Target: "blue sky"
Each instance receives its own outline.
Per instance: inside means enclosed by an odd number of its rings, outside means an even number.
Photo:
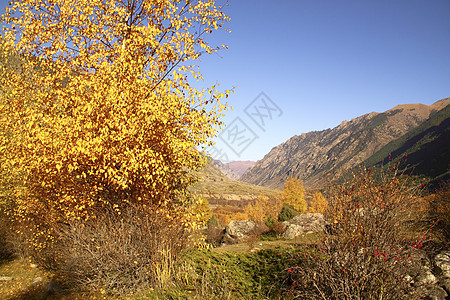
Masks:
[[[224,90],[236,85],[235,94],[228,99],[234,110],[228,113],[224,121],[234,127],[233,133],[224,131],[215,148],[211,150],[215,157],[224,160],[259,160],[273,148],[293,136],[306,132],[335,127],[342,122],[370,112],[382,112],[399,104],[412,103],[431,104],[450,95],[450,1],[446,0],[386,0],[376,1],[354,0],[329,1],[321,0],[274,1],[258,0],[230,0],[226,11],[232,20],[226,25],[233,32],[214,34],[210,39],[211,43],[228,44],[229,50],[202,59],[201,70],[205,78],[205,84],[219,83]],[[278,110],[271,110],[272,118],[266,113],[263,129],[245,113],[245,107],[263,102],[252,102],[262,91],[282,110],[281,117]],[[262,114],[268,110],[261,108],[258,113]],[[235,138],[242,134],[240,141]],[[257,112],[253,117],[258,119]]]
[[[235,108],[223,120],[228,126],[216,140],[217,144],[210,153],[224,161],[260,159],[273,148],[293,136],[306,132],[334,127],[342,122],[370,112],[382,112],[399,104],[412,103],[431,104],[450,95],[450,0],[444,0],[284,0],[280,1],[256,0],[229,0],[229,5],[225,10],[232,20],[225,25],[231,32],[216,32],[208,38],[212,45],[226,44],[230,48],[217,55],[205,56],[199,65],[205,79],[204,86],[220,83],[220,88],[227,89],[235,87],[235,94],[230,97],[228,103]],[[8,1],[0,0],[1,7],[5,7]]]

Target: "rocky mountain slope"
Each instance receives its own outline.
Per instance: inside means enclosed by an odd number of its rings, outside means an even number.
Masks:
[[[245,172],[246,171],[256,163],[253,161],[235,161],[227,163],[223,163],[219,160],[213,160],[212,163],[215,167],[221,171],[225,176],[233,180],[238,180]]]
[[[390,160],[395,163],[401,160],[401,164],[406,167],[415,175],[422,175],[430,178],[435,187],[439,187],[440,182],[450,179],[450,105],[433,115],[427,120],[401,137],[389,143],[364,162],[364,165],[370,166],[375,165],[386,165]]]
[[[290,175],[298,176],[304,181],[305,185],[310,187],[319,185],[326,175],[330,173],[337,173],[361,163],[366,160],[389,143],[399,138],[412,129],[420,125],[430,117],[450,104],[450,98],[445,98],[431,105],[415,104],[400,105],[382,113],[373,112],[348,121],[343,122],[335,128],[311,132],[292,137],[284,143],[272,149],[263,159],[259,161],[242,176],[240,180],[246,182],[276,188],[282,187],[284,180]]]
[[[241,176],[243,174],[239,174],[232,169],[227,166],[228,165],[223,163],[219,160],[212,160],[212,165],[218,169],[224,175],[230,179],[234,180],[238,180]]]

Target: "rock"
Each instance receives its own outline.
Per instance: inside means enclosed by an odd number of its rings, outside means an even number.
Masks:
[[[441,275],[446,278],[450,278],[450,251],[443,251],[435,257],[434,262],[435,260],[436,272],[437,274]]]
[[[12,277],[2,276],[1,278],[0,276],[0,281],[10,281],[14,279]]]
[[[435,300],[446,300],[446,299],[448,295],[446,291],[442,288],[438,286],[435,286],[427,290],[427,297],[424,299]]]
[[[231,221],[225,229],[225,233],[223,238],[223,242],[226,243],[236,243],[246,239],[247,238],[253,233],[254,233],[256,228],[256,224],[252,221]]]
[[[286,230],[283,234],[282,237],[288,239],[292,239],[300,235],[304,232],[302,226],[294,224],[289,224],[291,225],[288,225]]]
[[[36,277],[32,283],[32,285],[37,285],[42,282],[42,278],[41,277],[37,277],[37,279]]]
[[[404,278],[405,281],[412,285],[412,283],[413,285],[415,281],[414,280],[408,273]]]
[[[416,286],[429,285],[433,285],[437,283],[438,281],[436,277],[431,271],[428,269],[418,276],[417,281],[415,284]]]
[[[302,234],[307,233],[309,234],[325,230],[325,225],[326,223],[323,214],[319,213],[307,213],[298,215],[292,219],[282,223],[286,226],[286,230],[281,237],[288,239],[292,239]]]
[[[30,265],[31,268],[37,268],[37,265],[32,263]]]
[[[450,294],[450,278],[443,278],[441,281],[441,285],[446,291],[446,292]]]

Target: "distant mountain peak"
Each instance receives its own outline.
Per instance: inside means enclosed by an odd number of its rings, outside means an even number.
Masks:
[[[245,172],[255,164],[255,162],[250,160],[246,161],[235,161],[227,163],[224,163],[219,160],[213,160],[212,162],[215,167],[217,168],[227,177],[234,180],[238,180]]]
[[[214,160],[216,159],[212,160],[212,164],[221,172],[227,177],[230,179],[234,180],[238,180],[239,179],[241,175],[238,174],[231,169],[225,164],[220,161],[221,160]]]
[[[442,110],[444,108],[448,105],[450,104],[450,98],[444,98],[430,105],[421,104],[421,103],[408,104],[404,104],[398,105],[387,111],[404,110],[410,111],[417,110],[428,111],[428,112],[433,110],[438,111]]]
[[[246,161],[236,161],[230,162],[225,164],[226,166],[237,174],[238,174],[240,178],[247,170],[253,166],[256,162],[248,160]]]

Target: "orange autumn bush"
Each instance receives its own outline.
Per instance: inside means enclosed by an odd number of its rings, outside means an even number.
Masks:
[[[280,197],[276,196],[268,196],[264,194],[261,194],[251,203],[246,206],[245,210],[250,220],[251,220],[258,224],[263,224],[267,221],[269,217],[275,218],[278,217],[283,205],[283,202]]]
[[[230,221],[235,220],[235,221],[242,220],[248,220],[248,214],[246,213],[244,208],[237,207],[235,206],[226,205],[224,206],[218,206],[214,209],[212,211],[213,217],[214,215],[220,225],[224,227],[228,225]]]

